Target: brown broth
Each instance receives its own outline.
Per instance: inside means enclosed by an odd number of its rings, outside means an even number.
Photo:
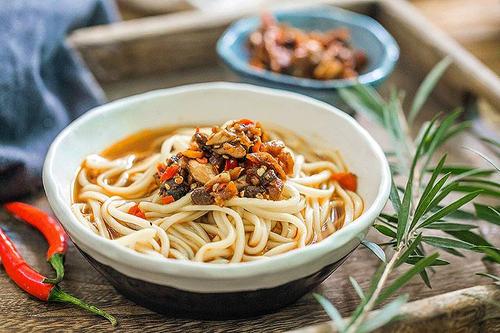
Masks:
[[[159,150],[161,145],[161,138],[167,137],[175,132],[175,127],[164,127],[162,128],[146,129],[135,133],[120,140],[103,150],[100,154],[102,156],[109,159],[115,159],[129,154],[146,155]]]
[[[159,152],[163,141],[169,137],[177,133],[182,129],[191,128],[197,128],[194,126],[185,125],[180,127],[173,126],[141,130],[118,141],[112,144],[99,153],[99,155],[108,159],[115,159],[134,154],[138,160],[145,158],[152,154]],[[281,139],[290,148],[303,154],[307,160],[330,160],[330,158],[317,150],[317,145],[312,145],[304,138],[289,131],[276,126],[263,126],[268,132],[271,139]],[[79,195],[81,188],[75,176],[72,186],[72,203],[80,202]],[[337,221],[343,217],[343,209],[339,207],[334,207],[334,219]],[[321,237],[326,238],[332,233],[324,227],[321,231]],[[120,236],[116,231],[108,227],[112,239]],[[272,231],[281,234],[281,228],[278,224]],[[85,161],[83,161],[76,174],[78,175],[82,168],[85,168]],[[95,176],[88,175],[89,180],[95,184]],[[317,235],[315,235],[311,243],[317,243]],[[216,236],[211,234],[211,238]]]

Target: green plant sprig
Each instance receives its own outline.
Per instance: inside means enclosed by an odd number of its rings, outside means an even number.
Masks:
[[[375,229],[391,239],[384,244],[394,249],[389,259],[377,244],[365,240],[363,244],[383,262],[372,278],[369,290],[365,292],[354,279],[349,278],[361,302],[348,320],[344,320],[333,305],[320,295],[313,294],[334,321],[339,331],[348,333],[369,332],[386,324],[398,316],[400,307],[407,299],[406,295],[399,296],[367,320],[369,312],[393,295],[418,273],[428,287],[432,286],[427,271],[433,266],[448,265],[447,261],[438,258],[439,252],[427,255],[423,244],[446,251],[457,256],[464,256],[460,251],[465,250],[483,253],[486,259],[500,264],[500,251],[473,230],[478,226],[458,222],[462,219],[478,218],[500,226],[500,208],[474,203],[476,215],[460,209],[480,195],[500,197],[500,184],[487,178],[499,170],[484,154],[476,152],[493,165],[494,169],[482,169],[465,166],[451,166],[446,164],[446,155],[442,156],[435,167],[429,168],[430,163],[435,159],[436,152],[444,143],[470,127],[469,122],[458,122],[462,110],[457,110],[447,115],[438,115],[423,125],[416,139],[412,139],[408,129],[413,123],[435,85],[451,63],[450,59],[443,59],[428,75],[417,92],[407,121],[402,106],[404,93],[393,89],[387,102],[374,89],[360,85],[350,89],[342,89],[340,93],[345,102],[358,112],[366,114],[386,129],[394,145],[394,152],[389,155],[397,160],[390,163],[394,177],[401,176],[405,178],[405,187],[397,187],[393,179],[390,199],[394,214],[381,213],[374,225]],[[394,269],[406,263],[410,267],[387,286],[388,279]],[[427,235],[429,229],[441,231],[450,237]],[[494,280],[499,278],[491,274],[478,273]],[[497,142],[485,138],[484,142],[498,146]],[[466,193],[457,199],[451,199],[457,193]]]

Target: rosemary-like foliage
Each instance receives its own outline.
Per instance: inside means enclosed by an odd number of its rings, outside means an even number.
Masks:
[[[430,288],[428,272],[431,266],[448,265],[447,261],[439,259],[439,252],[427,254],[427,250],[437,248],[461,257],[464,250],[485,253],[484,259],[500,264],[500,251],[479,234],[473,231],[478,225],[462,223],[460,219],[480,219],[500,226],[500,207],[496,207],[474,203],[475,215],[460,208],[480,196],[500,197],[500,183],[492,180],[491,176],[498,175],[498,167],[488,159],[493,168],[477,168],[466,166],[446,165],[446,155],[442,156],[434,167],[428,167],[436,158],[436,151],[447,141],[470,127],[470,122],[457,122],[462,111],[458,110],[446,115],[438,115],[423,125],[416,139],[412,139],[408,129],[413,123],[432,90],[451,62],[445,58],[431,71],[417,91],[407,120],[402,108],[403,93],[396,90],[391,91],[389,100],[385,101],[374,89],[360,85],[348,90],[344,89],[340,93],[345,102],[358,112],[368,115],[386,129],[393,142],[394,152],[388,156],[392,161],[393,183],[390,198],[394,214],[381,213],[374,225],[375,229],[391,239],[386,243],[392,250],[387,259],[385,252],[376,244],[366,241],[362,242],[383,262],[372,278],[370,288],[365,292],[351,276],[350,280],[361,301],[348,320],[343,319],[334,305],[320,295],[313,294],[335,323],[339,332],[369,332],[382,326],[398,316],[401,305],[407,301],[407,295],[400,295],[367,320],[369,312],[393,295],[415,275],[419,275]],[[400,265],[407,265],[408,269],[387,286],[388,276]],[[499,143],[490,139],[483,139],[499,155]],[[495,280],[500,281],[499,277],[486,273],[477,273]],[[399,188],[394,184],[403,177],[404,188]],[[435,236],[435,230],[441,231],[444,236]],[[430,229],[434,231],[431,236],[427,233]],[[476,152],[486,159],[483,153]],[[457,199],[457,192],[461,192]]]

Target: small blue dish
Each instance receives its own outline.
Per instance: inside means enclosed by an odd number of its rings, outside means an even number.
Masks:
[[[393,37],[376,21],[370,17],[337,8],[321,6],[310,9],[278,11],[272,14],[278,21],[306,31],[325,31],[340,27],[347,27],[351,32],[352,46],[362,50],[367,54],[368,64],[357,79],[358,82],[375,87],[379,86],[392,72],[399,57],[399,48]],[[332,104],[338,104],[339,100],[336,89],[353,86],[357,81],[353,79],[319,80],[295,77],[290,75],[276,73],[266,70],[256,69],[249,65],[249,51],[247,46],[248,36],[260,26],[260,17],[252,17],[239,20],[230,26],[217,42],[217,54],[230,69],[239,75],[242,81],[258,85],[298,92]]]

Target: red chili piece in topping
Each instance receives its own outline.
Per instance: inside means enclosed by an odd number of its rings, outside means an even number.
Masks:
[[[169,204],[175,201],[175,198],[171,195],[168,196],[163,198],[161,198],[161,203],[164,204]]]
[[[238,161],[233,159],[227,159],[225,163],[225,167],[224,170],[227,171],[235,168],[238,167]]]
[[[141,211],[138,204],[136,204],[129,209],[128,213],[132,215],[134,215],[141,218],[146,219],[145,213]]]
[[[357,177],[355,174],[347,172],[341,172],[337,173],[334,173],[331,177],[332,180],[336,181],[344,188],[350,191],[355,192],[357,189]]]
[[[174,177],[177,172],[179,168],[179,166],[177,165],[173,165],[171,166],[166,168],[166,169],[162,174],[160,177],[160,181],[163,182],[164,182]]]

